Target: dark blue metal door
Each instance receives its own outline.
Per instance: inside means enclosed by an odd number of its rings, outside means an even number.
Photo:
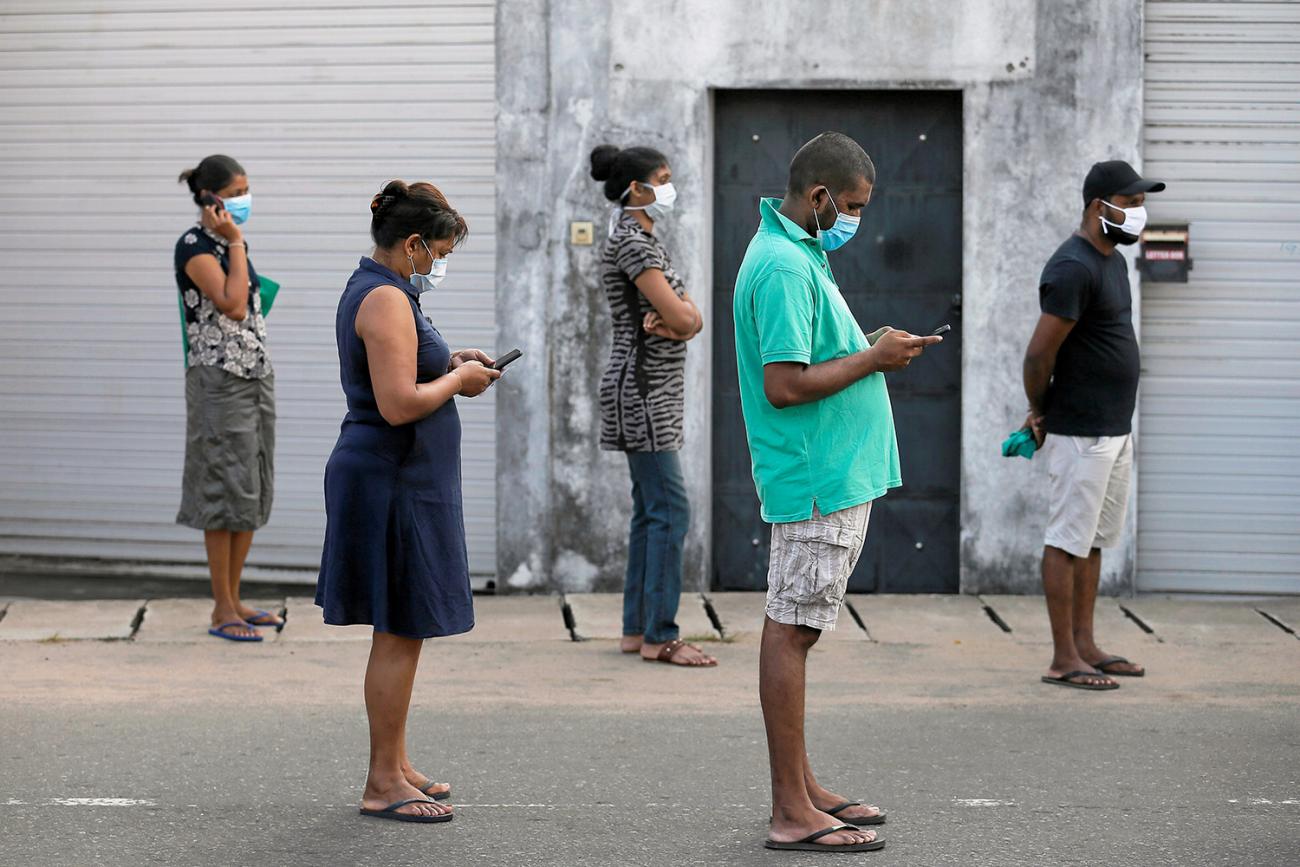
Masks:
[[[829,257],[844,297],[866,332],[886,324],[924,335],[947,322],[954,330],[906,370],[887,376],[901,454],[903,486],[874,503],[866,546],[849,586],[852,592],[958,592],[960,464],[962,123],[960,91],[721,91],[716,94],[715,119],[713,505],[714,588],[764,590],[770,529],[761,520],[751,477],[736,377],[732,304],[735,276],[758,221],[758,198],[783,195],[789,160],[800,145],[822,131],[837,130],[858,140],[874,160],[878,173],[872,200],[854,240]]]

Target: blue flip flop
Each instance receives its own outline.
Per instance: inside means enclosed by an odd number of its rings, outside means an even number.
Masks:
[[[258,609],[252,617],[244,620],[245,623],[250,626],[266,628],[278,628],[282,626],[284,622],[283,620],[274,620],[278,616],[265,610]],[[273,622],[262,622],[270,618]]]
[[[241,620],[224,623],[207,631],[211,635],[232,641],[243,642],[258,642],[263,641],[263,636],[259,634],[251,635],[253,636],[232,634],[224,630],[238,626],[246,627],[251,625]]]

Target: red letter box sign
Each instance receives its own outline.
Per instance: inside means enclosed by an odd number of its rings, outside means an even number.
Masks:
[[[1149,224],[1141,233],[1141,254],[1137,260],[1137,267],[1144,279],[1149,281],[1186,283],[1192,264],[1189,252],[1189,225],[1185,223],[1164,223],[1160,224]]]

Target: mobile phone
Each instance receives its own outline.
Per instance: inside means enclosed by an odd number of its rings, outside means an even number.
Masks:
[[[945,324],[934,330],[930,336],[938,336],[946,333],[951,331],[951,325]]]
[[[520,349],[514,349],[497,359],[493,365],[493,369],[500,371],[523,355]]]
[[[211,206],[215,207],[217,211],[224,210],[223,203],[220,197],[209,191],[204,191],[199,198],[201,206]]]

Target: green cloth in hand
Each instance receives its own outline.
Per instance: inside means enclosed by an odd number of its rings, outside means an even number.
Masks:
[[[1007,457],[1019,456],[1031,460],[1037,448],[1035,437],[1029,428],[1023,428],[1012,433],[1002,444],[1002,456]]]

